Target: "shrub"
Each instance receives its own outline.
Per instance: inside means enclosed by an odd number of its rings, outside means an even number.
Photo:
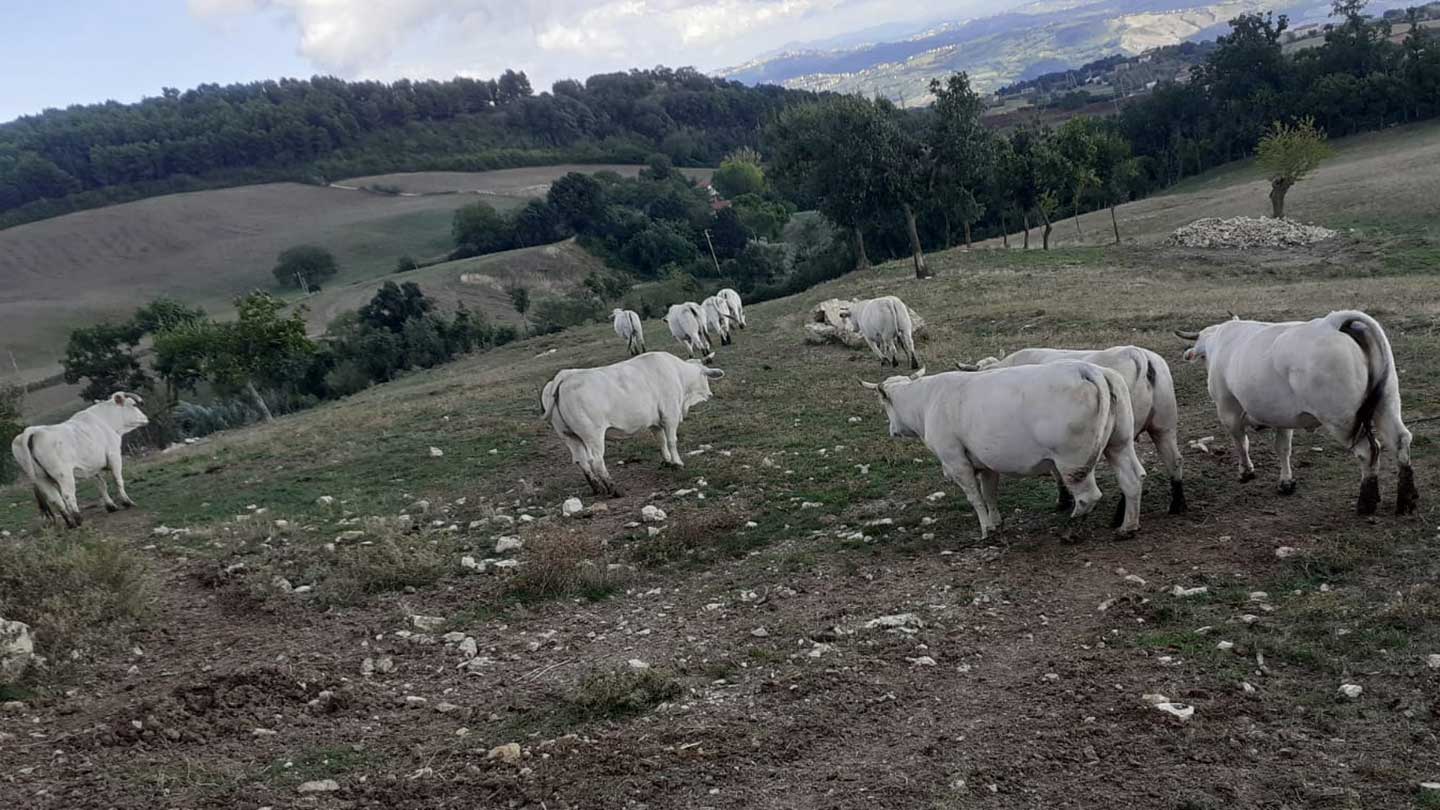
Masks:
[[[339,269],[334,255],[323,248],[313,245],[303,245],[290,248],[281,253],[272,272],[278,283],[283,287],[310,289],[338,274]]]
[[[76,531],[46,532],[16,540],[0,541],[0,615],[31,626],[38,654],[47,658],[53,667],[70,663],[72,651],[120,644],[126,632],[147,617],[151,583],[141,558],[120,542],[110,540],[87,529]]]
[[[535,308],[531,319],[533,331],[537,334],[548,334],[595,321],[604,316],[603,306],[598,300],[587,297],[550,297],[541,300]]]
[[[492,337],[493,345],[497,347],[502,346],[515,341],[519,337],[518,330],[512,325],[499,325],[494,328]]]
[[[412,256],[405,255],[398,258],[396,262],[395,273],[402,273],[418,269],[419,266],[417,262]]]
[[[507,583],[506,594],[509,598],[523,602],[539,601],[550,598],[577,595],[593,600],[603,599],[621,587],[620,575],[607,569],[601,539],[575,533],[556,533],[537,536],[528,542],[526,557],[518,571]]]
[[[461,258],[506,250],[513,245],[513,236],[509,222],[486,202],[476,202],[459,209],[455,212],[452,225],[452,235],[456,245],[454,258]]]
[[[338,364],[326,374],[324,380],[326,389],[329,395],[334,398],[346,397],[364,390],[370,386],[371,379],[366,370],[352,360],[345,360]]]
[[[0,383],[0,484],[6,484],[14,481],[18,477],[18,472],[8,448],[14,437],[24,430],[21,418],[21,407],[24,395],[24,388],[20,385],[8,383]]]
[[[319,599],[326,605],[351,605],[360,603],[369,596],[431,585],[443,577],[447,568],[447,558],[426,539],[418,537],[393,537],[381,540],[370,546],[360,546],[346,551],[323,581],[319,589]]]

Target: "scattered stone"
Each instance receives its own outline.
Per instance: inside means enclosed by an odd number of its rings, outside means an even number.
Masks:
[[[457,644],[464,640],[467,637],[465,633],[457,631],[452,631],[444,634],[441,638],[442,641],[447,644]]]
[[[457,649],[466,659],[474,658],[478,653],[478,645],[475,639],[468,636],[458,644]]]
[[[768,637],[770,635],[768,631],[765,627],[761,626],[751,630],[750,633],[753,637],[762,638]]]
[[[388,655],[383,655],[375,660],[374,667],[374,671],[383,674],[389,673],[394,670],[395,665],[392,657]]]
[[[1440,782],[1421,782],[1417,784],[1421,790],[1429,792],[1440,792]]]
[[[1257,690],[1253,685],[1248,682],[1241,682],[1240,686],[1243,693],[1248,694],[1255,694]]]
[[[452,713],[461,710],[462,707],[452,703],[446,702],[442,702],[435,705],[434,710],[439,713],[444,714]]]
[[[493,748],[487,753],[486,760],[499,760],[506,763],[514,763],[519,761],[522,755],[521,746],[517,743],[512,742],[506,744],[500,745]]]
[[[882,628],[889,629],[899,629],[910,633],[924,625],[921,619],[913,613],[897,614],[880,616],[867,622],[865,627],[872,629]]]
[[[1170,593],[1176,597],[1186,598],[1201,595],[1208,593],[1208,586],[1199,586],[1190,588],[1186,588],[1180,585],[1174,585]]]
[[[1202,218],[1179,228],[1166,239],[1166,245],[1199,248],[1222,248],[1243,249],[1261,247],[1282,248],[1306,246],[1335,237],[1338,232],[1322,227],[1303,224],[1285,219],[1241,217],[1229,218]]]
[[[653,538],[657,536],[661,533],[661,528],[654,526],[646,526],[647,537]]]
[[[1191,706],[1186,704],[1171,702],[1164,702],[1155,705],[1155,708],[1183,722],[1188,720],[1195,714],[1195,709]]]
[[[662,510],[652,505],[645,505],[641,511],[641,517],[644,522],[656,523],[665,521],[667,517],[666,513]]]
[[[1058,682],[1060,679],[1060,675],[1057,673],[1046,673],[1042,676],[1044,680],[1051,682]]]
[[[936,503],[948,496],[944,491],[938,491],[929,495],[925,498],[927,502]]]
[[[1431,654],[1427,656],[1426,661],[1428,668],[1440,670],[1440,654]]]
[[[335,499],[333,496],[325,495],[317,498],[316,504],[320,506],[330,506],[335,503]]]
[[[29,667],[34,659],[34,640],[29,626],[23,622],[0,619],[0,680],[12,681],[18,679]]]
[[[252,736],[257,737],[265,737],[274,736],[278,733],[274,730],[266,728],[260,728],[259,727],[252,729]]]
[[[501,573],[511,571],[519,566],[519,561],[513,559],[497,560],[492,564],[497,573]]]
[[[817,509],[823,507],[823,503],[809,501],[805,501],[801,503],[801,509]]]
[[[905,659],[914,666],[919,666],[932,667],[937,665],[935,660],[929,655]]]
[[[852,416],[847,419],[850,424],[857,424],[863,422],[862,417],[856,416]]]
[[[443,617],[416,615],[410,617],[413,626],[417,629],[426,632],[437,630],[445,624],[447,620]]]
[[[567,499],[563,502],[561,511],[564,517],[572,517],[582,512],[584,508],[581,500],[577,497],[572,497]]]
[[[361,539],[365,536],[365,532],[360,530],[348,530],[337,535],[334,542],[338,545],[344,543],[357,541]]]
[[[1287,546],[1276,547],[1274,554],[1277,558],[1282,559],[1288,558],[1300,552],[1299,549]]]
[[[411,513],[426,514],[429,510],[431,505],[429,501],[425,499],[420,499],[413,502],[407,507],[405,511]]]
[[[1128,574],[1123,577],[1124,581],[1143,586],[1147,584],[1146,580],[1135,574]]]
[[[310,793],[333,792],[340,790],[339,784],[334,779],[323,779],[304,782],[298,786],[298,792],[303,793]]]
[[[1363,687],[1356,684],[1342,684],[1338,690],[1342,697],[1353,700],[1359,698],[1363,691]]]
[[[276,575],[272,578],[271,583],[272,587],[283,593],[290,593],[294,590],[291,582],[283,576]]]
[[[403,698],[404,705],[412,708],[424,706],[428,703],[427,699],[421,696],[412,695],[408,695]]]
[[[478,561],[473,556],[467,555],[461,557],[460,564],[462,568],[469,570],[483,573],[487,567],[485,563]]]
[[[1229,651],[1234,649],[1235,645],[1232,641],[1223,640],[1217,643],[1217,649],[1224,651]]]
[[[434,458],[444,457],[444,451],[438,447],[430,446],[429,449],[429,455]]]
[[[748,529],[757,528],[759,524],[754,521],[748,521],[743,525]]]
[[[627,663],[630,669],[637,671],[644,671],[651,668],[650,664],[638,658],[634,658],[629,660]]]
[[[496,554],[502,554],[521,549],[523,546],[523,541],[517,536],[502,536],[497,540],[494,550]]]

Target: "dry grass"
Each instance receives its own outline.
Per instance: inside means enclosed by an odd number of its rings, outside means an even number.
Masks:
[[[0,616],[29,624],[34,635],[37,653],[49,659],[52,675],[70,664],[72,651],[85,652],[107,648],[122,641],[126,631],[145,619],[152,585],[144,561],[119,541],[100,536],[90,528],[70,532],[47,531],[27,538],[0,542]]]
[[[679,697],[684,691],[680,683],[667,673],[653,668],[646,669],[596,670],[586,675],[567,698],[567,703],[581,720],[614,719],[639,714],[659,704]]]
[[[577,595],[592,600],[604,599],[622,587],[625,575],[619,570],[611,570],[606,563],[603,541],[596,537],[570,531],[556,530],[532,538],[527,542],[519,570],[508,582],[505,591],[506,598],[523,603]]]

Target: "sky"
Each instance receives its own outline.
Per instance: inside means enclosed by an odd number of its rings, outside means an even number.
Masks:
[[[322,74],[352,79],[492,77],[509,68],[526,71],[538,91],[557,80],[634,67],[693,66],[708,71],[737,64],[787,44],[816,40],[911,18],[916,21],[981,16],[1018,4],[1018,0],[933,0],[921,4],[888,0],[154,0],[0,0],[0,16],[7,34],[0,55],[0,122],[48,108],[113,100],[129,102],[160,94],[162,88]]]

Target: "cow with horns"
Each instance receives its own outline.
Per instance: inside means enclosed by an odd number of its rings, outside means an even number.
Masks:
[[[1176,330],[1177,337],[1195,342],[1183,355],[1187,361],[1204,360],[1208,374],[1208,389],[1220,419],[1234,440],[1241,482],[1255,478],[1246,428],[1271,428],[1279,467],[1279,492],[1292,494],[1296,487],[1290,459],[1293,430],[1323,428],[1358,456],[1362,478],[1356,510],[1363,515],[1375,514],[1379,505],[1378,463],[1383,449],[1394,453],[1398,466],[1396,514],[1414,513],[1419,500],[1410,458],[1411,433],[1402,422],[1398,377],[1391,346],[1380,323],[1360,311],[1338,311],[1310,321],[1273,323],[1232,318],[1196,332]]]

